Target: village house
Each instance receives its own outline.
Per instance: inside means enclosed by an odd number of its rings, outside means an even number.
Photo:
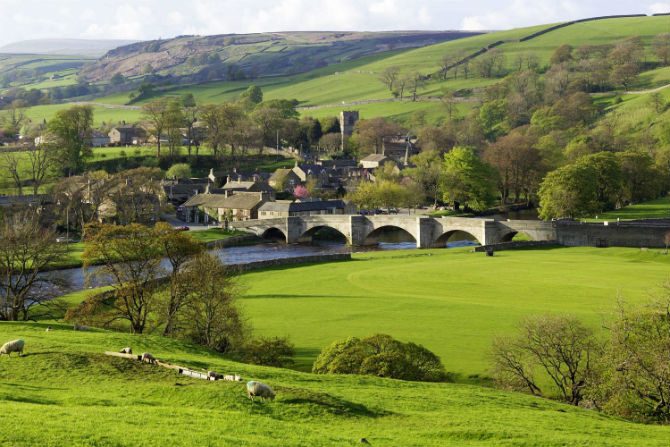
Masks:
[[[146,140],[146,132],[141,127],[125,126],[113,127],[108,134],[110,140],[109,144],[118,146],[137,145],[144,143]]]
[[[234,180],[230,177],[228,177],[226,182],[221,188],[226,196],[242,192],[261,192],[267,195],[272,201],[275,197],[275,191],[267,182],[256,180],[250,180],[246,181],[240,180]]]
[[[107,135],[103,133],[98,131],[94,131],[92,135],[91,142],[91,146],[94,147],[105,147],[110,145],[111,141],[110,137]]]
[[[367,169],[376,169],[380,167],[384,164],[392,160],[385,155],[381,154],[371,154],[360,160],[360,164],[362,168]]]
[[[301,183],[301,181],[297,174],[291,169],[280,168],[273,173],[268,180],[268,184],[276,191],[293,191],[295,187]]]
[[[267,219],[298,216],[325,215],[338,215],[347,214],[352,211],[343,200],[309,200],[305,201],[278,201],[265,203],[258,209],[258,219]]]
[[[177,217],[188,223],[205,224],[217,224],[226,221],[241,221],[258,218],[258,211],[261,206],[270,199],[266,192],[238,192],[232,195],[210,194],[199,194],[194,196],[181,206],[178,210]]]

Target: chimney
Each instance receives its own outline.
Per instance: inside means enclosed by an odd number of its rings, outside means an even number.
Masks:
[[[231,177],[229,174],[226,178],[226,183],[230,183],[231,181]]]

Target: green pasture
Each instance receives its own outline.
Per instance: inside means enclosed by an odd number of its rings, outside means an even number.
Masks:
[[[298,367],[307,371],[322,348],[335,340],[351,336],[363,336],[379,332],[386,333],[403,340],[421,343],[441,357],[448,371],[459,373],[464,380],[471,375],[485,376],[489,374],[487,354],[493,337],[498,334],[509,334],[522,317],[530,314],[559,313],[575,315],[597,329],[621,297],[635,303],[648,300],[670,276],[670,258],[659,251],[617,248],[558,248],[498,252],[493,258],[467,249],[404,251],[354,255],[354,261],[255,272],[244,275],[244,284],[248,287],[243,304],[256,329],[263,334],[289,336],[299,349]]]
[[[670,435],[669,427],[640,425],[543,399],[460,383],[419,383],[360,376],[319,376],[304,372],[236,363],[204,348],[152,335],[135,335],[97,330],[76,333],[71,326],[44,321],[36,323],[0,323],[0,342],[20,338],[26,340],[25,357],[0,357],[0,404],[6,417],[0,417],[0,444],[15,446],[203,446],[356,446],[363,437],[373,446],[665,446]],[[440,353],[451,371],[467,364],[479,371],[494,325],[504,332],[519,315],[549,310],[573,312],[596,324],[599,310],[610,310],[618,287],[633,299],[641,299],[640,285],[648,289],[667,271],[666,257],[629,250],[568,249],[501,253],[492,258],[463,251],[420,251],[356,256],[356,261],[250,273],[244,277],[250,289],[243,303],[259,333],[290,334],[301,349],[308,345],[315,349],[332,338],[368,334],[379,331],[420,342]],[[199,370],[242,375],[243,383],[203,381],[178,375],[174,370],[103,355],[103,351],[117,351],[129,345],[135,353],[150,352],[161,360]],[[262,380],[278,393],[275,402],[251,404],[244,393],[245,380]],[[68,297],[70,305],[88,296],[89,290]],[[45,332],[48,323],[54,330]]]
[[[585,219],[591,221],[611,221],[619,219],[622,220],[649,219],[670,219],[670,195],[662,198],[637,204],[630,205],[620,209],[599,214],[595,219]]]

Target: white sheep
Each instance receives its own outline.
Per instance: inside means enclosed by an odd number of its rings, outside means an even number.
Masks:
[[[16,340],[10,341],[4,344],[0,349],[0,356],[5,354],[11,357],[12,352],[17,352],[20,356],[22,355],[25,343],[21,338]]]
[[[132,350],[131,347],[124,347],[120,352],[120,353],[125,354],[132,354]]]
[[[151,354],[147,352],[143,352],[141,356],[141,361],[144,362],[151,364],[156,364],[156,358]]]
[[[263,383],[254,381],[250,381],[246,383],[247,395],[253,402],[255,397],[259,397],[264,401],[267,399],[274,400],[276,394],[269,386]]]

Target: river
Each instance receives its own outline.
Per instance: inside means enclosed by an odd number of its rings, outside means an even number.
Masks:
[[[388,234],[377,245],[368,247],[352,247],[343,243],[330,240],[316,241],[310,244],[288,244],[277,242],[269,242],[251,245],[213,249],[209,253],[216,254],[225,264],[241,264],[259,261],[326,254],[367,252],[375,251],[411,249],[416,248],[416,243],[402,234]],[[79,268],[64,269],[46,273],[44,275],[54,275],[68,285],[60,290],[64,294],[90,288],[100,287],[112,284],[112,279],[94,273],[101,267],[92,266],[86,269]],[[472,241],[463,240],[451,241],[447,244],[447,248],[472,245]],[[163,259],[162,266],[168,272],[170,265],[167,259]]]

